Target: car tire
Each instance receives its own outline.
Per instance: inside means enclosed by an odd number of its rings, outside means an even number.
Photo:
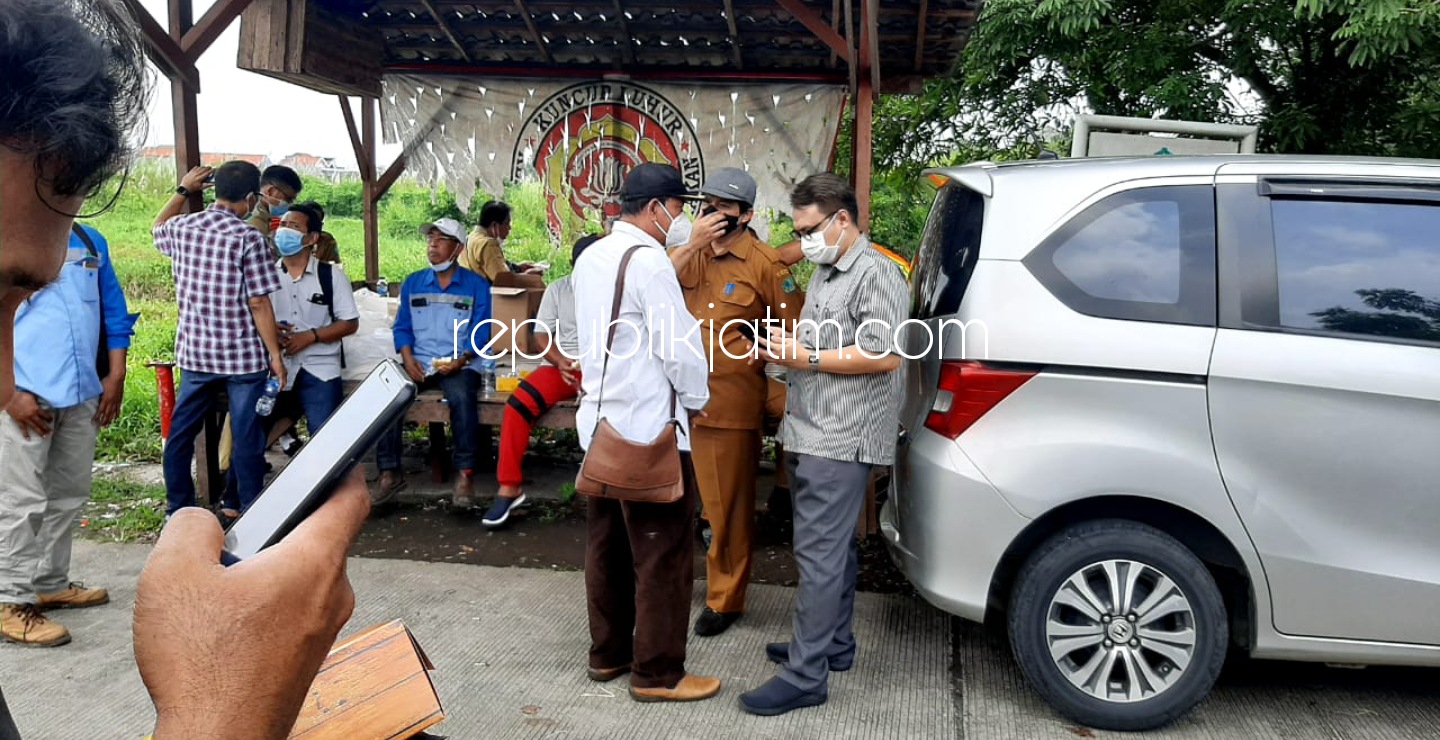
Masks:
[[[1099,520],[1068,527],[1037,548],[1020,571],[1011,594],[1008,629],[1012,651],[1027,680],[1054,709],[1085,725],[1105,730],[1138,731],[1165,725],[1188,712],[1208,695],[1223,665],[1229,637],[1227,615],[1220,591],[1205,565],[1178,540],[1148,525],[1126,520]]]

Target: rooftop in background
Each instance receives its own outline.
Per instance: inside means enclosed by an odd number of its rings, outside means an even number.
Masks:
[[[201,163],[206,166],[217,167],[226,162],[237,160],[246,161],[262,169],[274,163],[267,154],[212,153],[201,153]],[[143,160],[163,160],[169,162],[175,162],[175,148],[172,144],[164,146],[148,146],[138,152],[137,158]]]
[[[312,0],[304,5],[293,0],[256,0],[245,13],[240,66],[324,92],[377,95],[379,75],[386,71],[564,76],[616,73],[642,78],[675,75],[688,79],[821,79],[843,84],[851,81],[847,65],[820,36],[825,35],[853,50],[859,37],[862,0],[713,0],[663,3],[638,0]],[[878,32],[873,47],[879,60],[880,91],[915,90],[924,78],[949,73],[955,66],[976,19],[980,0],[868,0],[876,10]]]

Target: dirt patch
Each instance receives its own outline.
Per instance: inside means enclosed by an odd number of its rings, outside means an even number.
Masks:
[[[482,507],[460,514],[437,502],[401,502],[376,510],[351,552],[352,556],[476,564],[488,566],[583,570],[586,531],[583,499],[569,504],[546,500],[515,512],[505,529],[487,530],[481,525]],[[788,520],[762,512],[757,519],[755,556],[752,567],[752,582],[786,586],[796,586],[798,574],[791,550],[791,529]],[[859,590],[886,593],[910,593],[912,588],[894,566],[878,536],[860,542]],[[705,570],[703,545],[696,539],[695,571],[697,579],[703,579]]]

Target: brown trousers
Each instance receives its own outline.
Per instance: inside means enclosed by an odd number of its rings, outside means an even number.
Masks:
[[[711,543],[706,557],[707,573],[706,605],[712,610],[724,613],[743,612],[751,568],[756,504],[756,472],[760,451],[760,434],[758,430],[722,429],[695,426],[691,432],[695,468],[704,512],[711,529]]]
[[[587,499],[587,542],[585,576],[591,643],[589,666],[595,668],[632,667],[631,685],[638,688],[673,688],[685,675],[686,642],[693,575],[694,521],[698,496],[691,455],[680,453],[686,490],[681,500],[668,504],[644,504],[594,497]]]

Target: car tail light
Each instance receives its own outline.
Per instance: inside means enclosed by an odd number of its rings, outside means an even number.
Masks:
[[[941,364],[935,399],[924,427],[953,440],[957,438],[1004,399],[1036,374],[1034,370],[1015,370],[992,367],[976,361],[948,361]]]

